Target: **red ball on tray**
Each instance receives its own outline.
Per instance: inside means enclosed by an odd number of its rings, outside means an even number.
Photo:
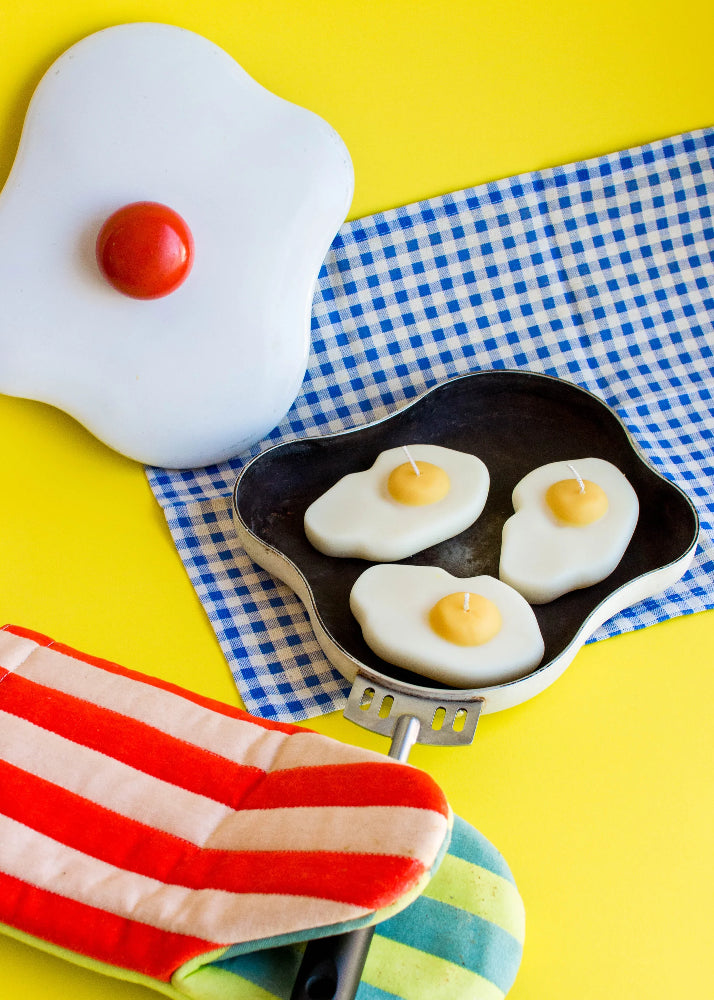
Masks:
[[[194,243],[190,229],[182,217],[168,206],[156,202],[140,201],[126,205],[112,214],[103,225],[98,236],[96,246],[97,263],[104,277],[119,292],[138,299],[156,299],[172,293],[184,282],[193,265]]]

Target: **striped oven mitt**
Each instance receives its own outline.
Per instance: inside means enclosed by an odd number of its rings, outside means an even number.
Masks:
[[[20,627],[0,629],[0,924],[8,934],[96,970],[152,987],[177,1000],[266,1000],[289,997],[305,940],[379,922],[357,997],[361,1000],[430,1000],[466,998],[502,998],[516,976],[523,938],[523,907],[507,866],[489,843],[452,814],[440,789],[428,775],[410,766],[291,725],[270,722],[80,652]]]

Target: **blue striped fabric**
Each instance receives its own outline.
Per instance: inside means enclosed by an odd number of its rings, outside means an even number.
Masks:
[[[411,948],[432,954],[445,962],[476,970],[505,993],[512,983],[513,969],[519,966],[522,944],[509,933],[483,918],[424,895],[410,906],[409,921],[388,921],[379,930],[383,937],[400,942]]]
[[[714,128],[680,136],[595,159],[494,182],[345,224],[335,239],[319,278],[312,314],[312,351],[303,389],[285,419],[250,455],[281,441],[343,430],[389,414],[433,385],[450,377],[484,369],[526,369],[558,376],[589,388],[619,414],[650,463],[685,490],[697,506],[702,526],[701,543],[691,572],[665,595],[625,610],[597,631],[594,640],[714,606],[714,417],[712,363],[714,344],[714,222]],[[324,658],[300,602],[236,549],[230,513],[230,492],[246,455],[222,465],[190,471],[147,470],[152,489],[163,507],[179,552],[212,623],[247,707],[254,714],[283,719],[302,719],[343,706],[347,685]]]

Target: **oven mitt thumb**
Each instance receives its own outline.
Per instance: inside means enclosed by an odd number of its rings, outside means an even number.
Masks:
[[[289,995],[302,942],[380,921],[360,988],[364,1000],[385,996],[439,997],[431,990],[397,992],[388,984],[404,948],[450,968],[449,942],[459,955],[460,921],[483,921],[489,931],[458,966],[492,991],[466,996],[502,997],[520,959],[520,901],[506,872],[480,865],[509,897],[508,917],[501,902],[491,914],[482,915],[473,901],[496,902],[492,887],[465,891],[463,877],[448,874],[452,862],[473,865],[472,849],[454,848],[444,863],[446,900],[421,894],[445,854],[453,820],[441,790],[425,773],[371,752],[347,746],[300,727],[269,722],[72,649],[30,631],[8,625],[0,631],[0,922],[7,933],[98,971],[150,986],[177,1000],[260,1000]],[[437,948],[427,927],[444,923],[418,916],[410,938],[395,914],[432,904],[450,914]],[[455,843],[482,843],[471,829],[459,823]],[[502,936],[511,947],[496,960],[493,942]],[[411,980],[423,978],[409,959]]]

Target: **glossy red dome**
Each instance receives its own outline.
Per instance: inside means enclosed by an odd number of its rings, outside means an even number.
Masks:
[[[116,290],[137,299],[153,299],[165,296],[176,290],[186,278],[192,267],[194,251],[193,237],[188,226],[180,215],[167,206],[154,202],[136,202],[124,206],[109,217],[100,230],[96,245],[97,263],[103,275]]]

